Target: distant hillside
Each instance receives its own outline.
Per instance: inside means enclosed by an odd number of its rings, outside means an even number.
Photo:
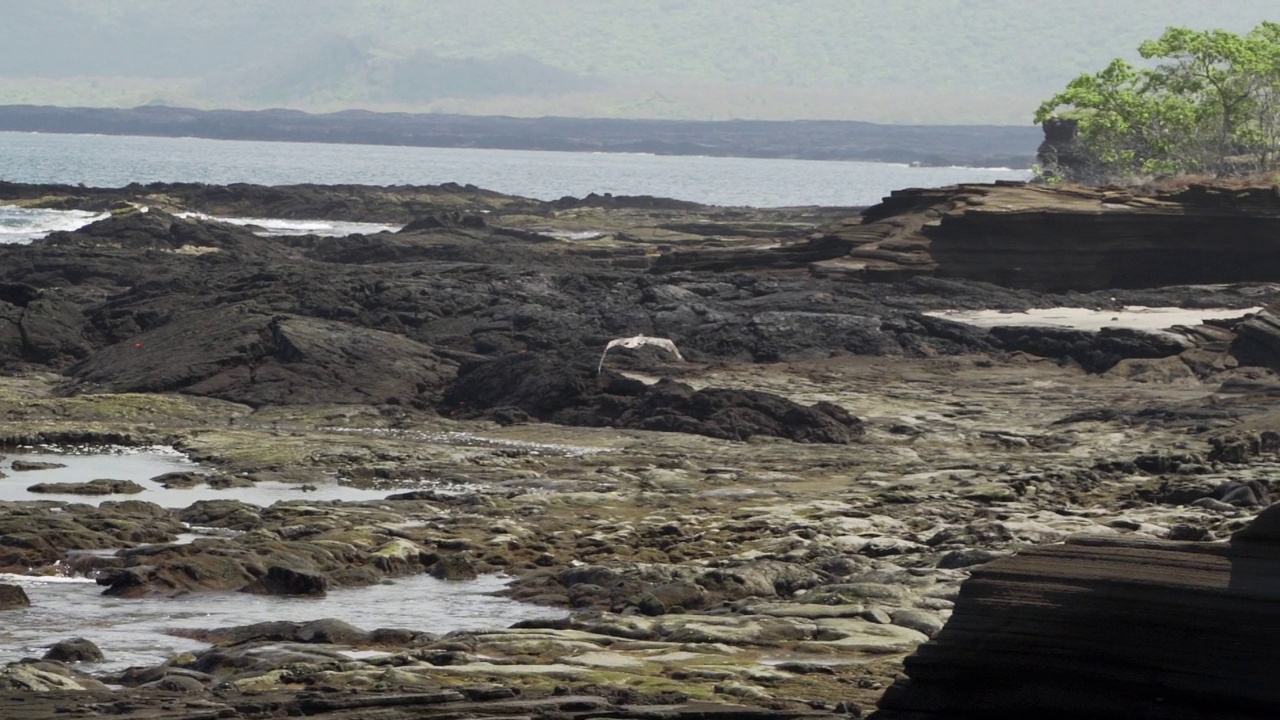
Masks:
[[[224,139],[570,151],[839,160],[860,160],[945,165],[1028,168],[1042,136],[1034,126],[903,126],[844,121],[697,121],[495,117],[353,111],[315,115],[293,110],[206,111],[154,106],[126,109],[0,106],[0,131],[185,136]]]
[[[628,0],[619,3],[594,0],[274,0],[270,2],[145,0],[0,0],[0,103],[131,105],[156,102],[204,107],[337,109],[352,108],[494,114],[696,118],[827,118],[936,123],[1026,123],[1037,103],[1083,71],[1100,69],[1112,56],[1134,56],[1136,45],[1172,24],[1245,30],[1265,19],[1280,19],[1275,0],[1124,0],[911,0]]]

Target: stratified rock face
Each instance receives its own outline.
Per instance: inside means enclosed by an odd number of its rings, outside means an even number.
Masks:
[[[1274,280],[1280,273],[1280,196],[1274,188],[1229,189],[1195,186],[1176,192],[1143,195],[1114,189],[1058,188],[1009,183],[903,190],[864,212],[861,221],[833,225],[811,243],[847,242],[852,248],[846,256],[810,266],[815,275],[895,280],[912,275],[931,275],[989,282],[1005,286],[1054,291],[1160,287],[1174,285]]]
[[[879,718],[1027,717],[1046,713],[1051,717],[1131,718],[1274,718],[1280,705],[1280,685],[1274,681],[1280,666],[1280,540],[1280,506],[1266,511],[1228,543],[1140,542],[1087,538],[1031,549],[978,568],[963,586],[953,615],[942,631],[905,661],[908,678],[896,684],[881,698]]]
[[[1237,325],[1236,337],[1231,346],[1231,353],[1244,365],[1256,365],[1280,370],[1280,308],[1270,307]]]

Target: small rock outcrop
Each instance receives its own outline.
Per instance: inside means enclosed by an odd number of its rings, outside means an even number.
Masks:
[[[10,609],[20,607],[27,607],[31,605],[30,601],[24,590],[21,586],[9,584],[0,584],[0,610]]]
[[[102,662],[105,658],[99,647],[93,642],[80,637],[57,642],[46,651],[41,659],[68,663],[77,662]]]
[[[302,404],[319,401],[352,402],[415,401],[420,393],[437,389],[455,366],[435,353],[432,348],[397,334],[322,319],[268,314],[248,303],[198,312],[104,349],[68,369],[78,390],[126,392],[182,392],[244,403],[255,407],[270,404]]]
[[[651,386],[610,371],[596,376],[589,367],[524,353],[464,368],[444,397],[444,408],[454,416],[488,416],[497,419],[530,417],[566,425],[601,427],[607,426],[689,433],[731,440],[746,440],[755,435],[775,436],[808,443],[849,443],[863,434],[862,422],[837,405],[821,402],[807,407],[777,395],[759,391],[713,388],[699,390],[666,378]]]
[[[1096,160],[1084,146],[1079,137],[1079,120],[1057,117],[1046,120],[1042,125],[1044,140],[1037,149],[1037,162],[1045,175],[1075,182],[1091,182],[1100,179]]]
[[[130,480],[108,479],[96,479],[81,483],[40,483],[27,487],[28,492],[40,494],[70,494],[92,496],[119,494],[134,494],[143,492],[145,488],[139,484]]]
[[[302,572],[279,566],[271,566],[263,577],[245,586],[241,591],[256,594],[302,596],[323,596],[327,593],[328,581],[324,576]]]

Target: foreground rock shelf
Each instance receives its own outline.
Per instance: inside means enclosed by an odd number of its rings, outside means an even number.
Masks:
[[[937,636],[905,661],[907,677],[886,692],[875,718],[964,718],[1028,712],[1107,718],[1258,718],[1271,716],[1280,705],[1280,691],[1271,680],[1276,668],[1275,648],[1280,641],[1275,608],[1280,596],[1280,506],[1265,511],[1226,543],[1166,543],[1098,538],[1073,538],[1064,545],[1031,548],[976,569],[963,585],[951,620]]]

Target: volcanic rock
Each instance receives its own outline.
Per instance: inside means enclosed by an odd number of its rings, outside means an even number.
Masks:
[[[399,335],[349,324],[305,317],[268,315],[246,303],[194,313],[104,349],[68,369],[78,390],[121,392],[184,392],[254,405],[328,402],[381,403],[390,399],[411,403],[439,388],[454,366],[425,346]]]
[[[478,574],[474,564],[464,553],[453,553],[444,555],[431,567],[430,574],[437,579],[457,581],[475,580]]]
[[[921,646],[905,663],[907,677],[884,694],[876,718],[960,718],[1045,713],[1055,717],[1138,718],[1260,718],[1280,707],[1280,690],[1269,680],[1275,668],[1271,650],[1280,640],[1280,627],[1272,621],[1280,592],[1280,506],[1265,511],[1225,543],[1189,543],[1095,537],[1073,538],[1067,544],[1034,547],[978,567],[963,585],[951,619],[932,641]]]
[[[301,572],[280,566],[271,566],[264,576],[241,588],[241,592],[271,595],[283,595],[324,596],[329,582],[324,576]]]
[[[807,407],[767,392],[710,388],[699,390],[666,378],[651,386],[610,371],[596,376],[589,367],[532,355],[515,355],[464,368],[444,398],[444,408],[454,416],[470,416],[512,407],[541,420],[570,425],[609,426],[699,434],[724,439],[745,440],[755,435],[782,437],[799,442],[850,443],[863,433],[861,421],[833,403],[821,402]]]
[[[1105,328],[1096,332],[1044,327],[1002,326],[990,329],[990,336],[996,345],[1006,350],[1024,352],[1043,357],[1070,359],[1078,363],[1088,372],[1105,372],[1124,359],[1145,358],[1162,358],[1176,355],[1189,348],[1185,341],[1169,335],[1118,328]]]
[[[42,657],[43,660],[50,660],[64,662],[100,662],[105,659],[103,654],[96,644],[84,638],[78,637],[60,641],[51,646]]]
[[[5,584],[0,584],[0,610],[30,606],[31,603],[23,588],[19,585]]]
[[[1253,365],[1280,370],[1280,318],[1274,308],[1269,308],[1254,315],[1235,327],[1236,335],[1231,347],[1232,355],[1243,365]]]
[[[56,469],[66,467],[64,463],[38,461],[14,460],[11,464],[11,469],[16,472],[35,471],[41,470]]]
[[[853,246],[846,256],[812,265],[819,276],[848,276],[896,281],[913,275],[932,275],[1053,291],[1151,287],[1222,282],[1269,281],[1275,277],[1280,257],[1270,239],[1280,212],[1280,196],[1268,187],[1238,189],[1193,185],[1185,189],[1143,192],[1073,186],[1054,187],[998,182],[992,185],[899,190],[858,218],[826,228],[810,242],[830,244],[835,237]]]
[[[106,479],[95,479],[82,483],[41,483],[33,485],[27,488],[28,492],[43,494],[59,494],[63,493],[94,496],[99,495],[122,494],[133,494],[142,492],[145,488],[137,483],[130,480]]]

